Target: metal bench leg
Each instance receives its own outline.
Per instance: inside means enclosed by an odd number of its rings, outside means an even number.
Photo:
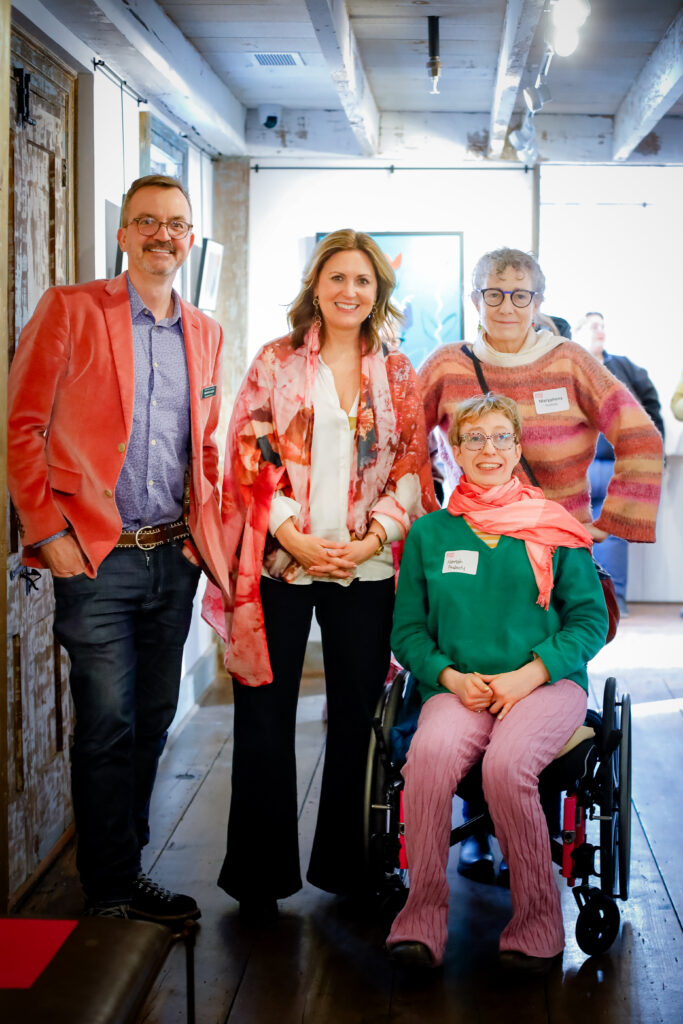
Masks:
[[[174,936],[183,941],[185,948],[186,970],[186,990],[187,1024],[196,1024],[195,1005],[195,946],[198,927],[196,921],[186,920],[182,929]]]

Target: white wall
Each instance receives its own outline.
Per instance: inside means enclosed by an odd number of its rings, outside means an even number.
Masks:
[[[471,338],[476,327],[476,315],[469,298],[472,265],[485,250],[504,243],[527,249],[531,247],[532,179],[522,170],[455,170],[389,171],[382,169],[303,169],[271,170],[259,159],[259,173],[252,172],[250,189],[249,354],[251,358],[262,344],[286,332],[286,310],[299,291],[302,273],[315,245],[315,233],[349,227],[363,231],[427,232],[464,231],[464,282],[466,335]]]
[[[678,298],[681,293],[680,229],[683,222],[683,173],[680,167],[574,167],[543,167],[541,171],[540,259],[548,280],[545,310],[575,322],[588,310],[600,310],[606,317],[607,351],[625,355],[647,369],[659,394],[665,421],[667,458],[655,545],[629,545],[628,600],[683,602],[683,523],[680,512],[683,502],[683,426],[670,413],[670,398],[683,370],[683,332],[678,314]]]
[[[667,451],[683,453],[683,427],[670,413],[670,397],[683,369],[683,332],[677,319],[675,298],[681,294],[680,230],[683,223],[683,171],[678,167],[562,167],[542,167],[541,174],[540,258],[548,280],[545,311],[566,317],[573,325],[588,310],[600,310],[606,318],[607,351],[624,355],[646,368],[658,390],[665,415]]]

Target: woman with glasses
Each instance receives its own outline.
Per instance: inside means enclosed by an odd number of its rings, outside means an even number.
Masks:
[[[294,742],[296,707],[307,639],[314,611],[321,628],[328,711],[328,730],[319,810],[308,874],[309,882],[331,893],[348,894],[361,888],[364,874],[362,799],[370,722],[389,667],[395,573],[390,542],[403,540],[415,518],[436,507],[429,468],[420,385],[407,357],[383,345],[381,338],[397,311],[390,302],[395,282],[393,270],[370,236],[344,229],[326,236],[317,247],[289,313],[290,335],[265,345],[255,358],[237,396],[228,434],[222,513],[235,590],[223,627],[223,608],[206,606],[208,619],[228,633],[226,664],[234,679],[235,714],[232,789],[227,851],[218,884],[240,902],[241,914],[257,922],[277,914],[277,900],[301,888],[297,831],[297,802]]]
[[[438,347],[420,368],[428,432],[438,426],[446,437],[455,405],[483,388],[507,395],[516,401],[522,418],[524,455],[545,495],[558,501],[586,527],[596,541],[612,533],[631,541],[654,542],[662,463],[662,438],[635,398],[581,346],[547,330],[535,330],[534,319],[544,298],[545,278],[538,263],[530,254],[504,247],[483,255],[474,268],[471,298],[480,316],[479,332],[473,344],[460,343]],[[592,523],[588,474],[600,432],[606,436],[615,450],[615,471],[598,521]]]
[[[447,475],[458,477],[446,441],[454,408],[461,400],[489,389],[515,399],[521,413],[524,455],[534,480],[520,466],[516,471],[523,480],[540,485],[546,497],[555,500],[583,524],[596,542],[612,534],[636,542],[654,542],[662,469],[662,438],[650,419],[630,392],[581,346],[546,329],[537,330],[534,322],[545,294],[545,276],[534,257],[517,249],[503,248],[484,254],[474,267],[471,298],[481,319],[474,344],[462,343],[438,347],[420,368],[427,430],[439,429],[435,434]],[[592,521],[588,473],[600,433],[609,440],[615,452],[614,470],[599,517]],[[494,868],[489,836],[478,832],[461,845],[458,871],[468,877],[482,881],[493,881]]]
[[[608,620],[602,590],[590,553],[590,532],[556,502],[546,500],[541,490],[521,482],[512,472],[520,461],[522,422],[514,401],[491,393],[464,401],[454,408],[449,438],[463,474],[446,507],[417,521],[406,540],[396,598],[392,644],[397,659],[413,673],[424,703],[403,771],[405,831],[410,883],[408,902],[395,920],[386,944],[393,959],[407,966],[437,966],[442,960],[447,938],[449,891],[447,876],[452,797],[461,779],[482,756],[483,789],[502,851],[509,864],[513,914],[499,941],[502,966],[532,973],[546,973],[565,946],[560,897],[554,878],[548,831],[538,792],[538,774],[559,752],[586,716],[587,684],[586,664],[604,644]]]

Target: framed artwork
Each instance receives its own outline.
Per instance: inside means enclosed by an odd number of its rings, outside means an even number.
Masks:
[[[463,232],[369,232],[391,264],[396,275],[397,283],[392,299],[403,315],[403,322],[397,330],[401,348],[416,369],[434,349],[442,345],[463,340]],[[317,240],[321,239],[327,233],[318,233]]]
[[[224,247],[219,243],[211,239],[205,238],[203,242],[201,258],[197,279],[195,298],[195,304],[199,309],[212,312],[216,309]]]
[[[117,235],[120,222],[122,205],[117,205],[105,199],[105,229],[106,251],[106,262],[105,277],[110,279],[120,274],[123,268],[123,259],[124,255],[119,246]]]

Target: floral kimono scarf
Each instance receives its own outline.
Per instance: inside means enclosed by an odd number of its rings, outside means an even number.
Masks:
[[[312,327],[300,349],[293,349],[289,336],[264,346],[253,361],[238,395],[228,431],[221,515],[233,588],[224,606],[219,591],[209,583],[203,605],[203,616],[227,642],[225,666],[242,684],[261,685],[272,681],[260,599],[261,568],[264,564],[270,576],[290,582],[304,571],[268,532],[270,505],[276,489],[302,505],[297,527],[304,533],[310,530],[310,476],[312,435],[314,420],[312,397],[320,348],[318,332]],[[404,537],[415,518],[436,508],[428,454],[420,384],[407,358],[398,352],[363,354],[352,476],[349,485],[347,524],[350,534],[363,538],[373,515],[379,512],[398,521]]]

